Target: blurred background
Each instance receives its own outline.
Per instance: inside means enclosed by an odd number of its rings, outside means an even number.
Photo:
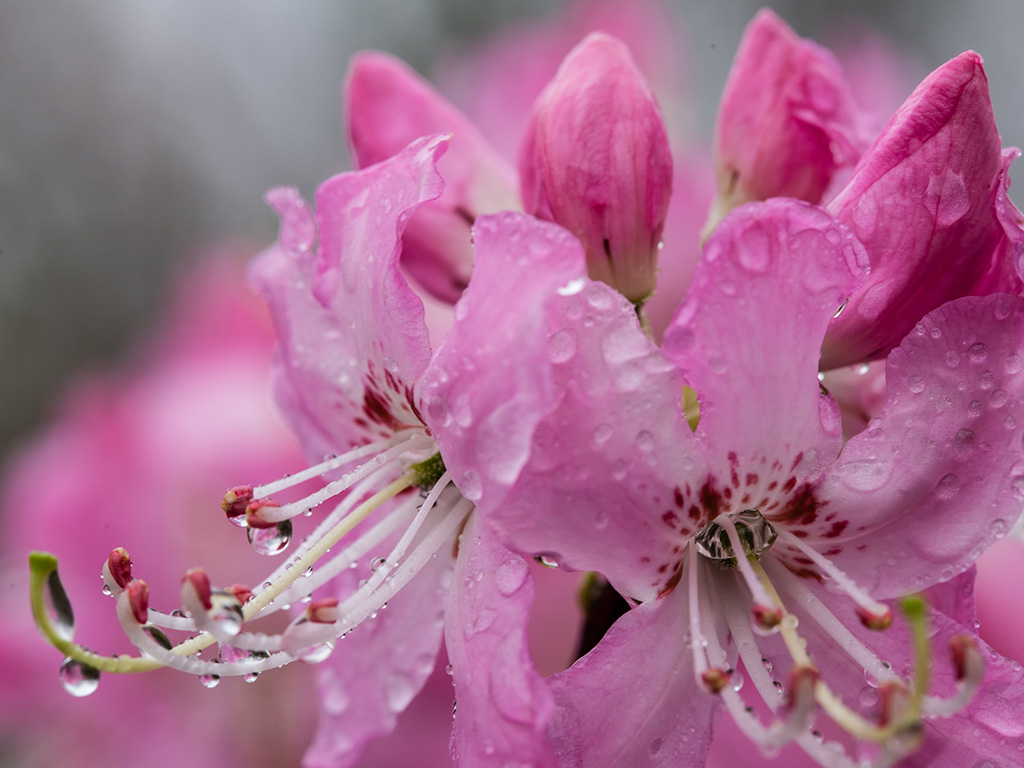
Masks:
[[[25,4],[13,1],[0,4],[0,359],[6,361],[0,379],[0,454],[37,422],[74,371],[110,364],[157,314],[172,267],[214,240],[244,237],[257,246],[273,238],[277,222],[260,197],[269,186],[294,183],[308,196],[320,180],[347,165],[340,120],[340,87],[349,56],[368,46],[394,52],[428,75],[456,49],[510,24],[534,21],[556,12],[557,0],[323,0],[295,5],[261,0],[209,3],[196,0],[101,0],[85,4],[64,0]],[[914,80],[963,49],[974,48],[984,55],[1005,144],[1024,143],[1024,91],[1018,86],[1024,58],[1018,35],[1024,28],[1024,4],[1009,0],[965,4],[946,0],[836,2],[791,0],[770,3],[800,34],[825,42],[859,28],[875,29],[906,55]],[[741,32],[760,3],[744,0],[701,3],[676,0],[678,59],[687,88],[685,121],[696,136],[709,136],[716,102]]]

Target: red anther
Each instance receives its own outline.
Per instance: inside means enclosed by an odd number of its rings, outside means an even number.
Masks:
[[[755,604],[753,609],[753,613],[755,620],[760,627],[764,629],[772,629],[781,624],[785,614],[781,609],[775,607]]]
[[[237,517],[246,513],[246,509],[248,505],[253,499],[253,488],[249,485],[233,487],[227,491],[221,505],[223,510],[229,518]]]
[[[956,681],[961,682],[969,678],[979,678],[979,673],[983,674],[983,661],[978,650],[976,641],[970,635],[957,635],[950,639],[950,647],[956,672]]]
[[[259,529],[264,529],[276,527],[279,521],[268,521],[259,516],[260,509],[267,508],[277,508],[281,505],[269,498],[268,499],[251,501],[246,508],[246,522],[250,528]]]
[[[124,588],[128,583],[132,581],[131,562],[128,554],[123,547],[118,547],[110,552],[107,563],[108,570],[111,577],[119,587]]]
[[[893,613],[886,607],[883,613],[877,613],[863,607],[857,607],[857,614],[864,626],[875,631],[883,631],[891,627],[893,620]]]
[[[224,589],[224,591],[232,595],[243,605],[255,595],[249,586],[241,584],[235,584]]]
[[[711,693],[719,693],[729,684],[730,676],[728,671],[717,667],[710,667],[701,674],[701,683],[706,690]]]
[[[134,580],[126,587],[130,606],[134,617],[139,624],[145,624],[148,620],[148,605],[149,591],[148,586],[145,581],[139,580]]]
[[[879,722],[882,727],[886,726],[902,717],[910,705],[911,695],[909,688],[901,679],[883,681],[880,687],[880,709]]]
[[[790,675],[790,685],[787,700],[787,704],[790,709],[795,709],[807,705],[814,700],[814,692],[819,676],[817,669],[806,665],[799,665],[792,669]]]
[[[187,571],[183,579],[183,583],[188,582],[195,591],[201,603],[206,610],[212,609],[212,590],[208,576],[204,569],[198,568],[194,568]]]

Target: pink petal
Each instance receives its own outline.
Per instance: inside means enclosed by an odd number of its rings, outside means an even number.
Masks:
[[[838,63],[830,53],[811,42],[797,37],[771,10],[761,10],[745,31],[721,103],[716,131],[715,162],[719,193],[709,218],[710,229],[733,208],[745,202],[785,195],[818,204],[837,169],[854,164],[861,151],[856,133],[857,109]]]
[[[554,80],[539,97],[527,125],[519,160],[524,206],[528,212],[564,226],[580,238],[586,251],[589,275],[616,288],[634,303],[644,300],[653,292],[657,271],[657,248],[662,236],[672,186],[672,158],[659,106],[623,43],[607,34],[592,33],[566,57]]]
[[[367,52],[357,55],[351,62],[345,88],[347,124],[354,160],[361,169],[393,156],[417,138],[442,133],[452,133],[451,149],[437,165],[446,185],[444,193],[435,201],[425,204],[410,221],[403,238],[402,262],[427,289],[440,298],[454,303],[468,282],[472,267],[472,250],[468,231],[476,215],[517,207],[514,172],[494,151],[471,122],[403,62],[382,52]]]
[[[1020,597],[1021,585],[1024,581],[1024,541],[1012,534],[987,550],[977,561],[976,596],[981,635],[998,653],[1024,663],[1024,612],[1016,610]]]
[[[367,621],[338,641],[331,657],[315,667],[320,706],[320,718],[315,738],[302,761],[306,768],[345,768],[356,764],[370,741],[391,732],[395,728],[398,717],[417,695],[433,671],[442,637],[445,600],[452,577],[454,561],[443,550],[371,620]],[[352,594],[360,580],[371,576],[365,561],[358,570],[349,570],[332,582],[329,588],[340,600]]]
[[[679,590],[633,609],[617,621],[593,651],[551,679],[551,687],[559,712],[552,725],[553,741],[562,764],[591,768],[631,768],[635,766],[682,768],[702,766],[722,707],[719,698],[700,689],[696,683],[692,657],[681,640],[689,630],[684,590]]]
[[[885,356],[925,313],[958,296],[1010,288],[989,274],[1013,274],[1001,261],[1016,257],[1012,243],[1021,243],[1020,216],[1005,197],[1005,166],[980,56],[968,51],[939,68],[918,87],[861,160],[850,182],[827,207],[841,220],[850,225],[867,250],[872,262],[871,276],[830,328],[823,354],[824,368]]]
[[[847,443],[836,465],[817,494],[822,508],[851,524],[843,535],[832,540],[834,562],[879,597],[902,595],[948,579],[967,568],[990,543],[1007,531],[1019,514],[1024,498],[1024,307],[1019,299],[1005,295],[970,297],[949,303],[927,316],[889,357],[887,365],[887,399],[881,415]]]
[[[534,590],[526,561],[499,544],[484,521],[475,513],[460,538],[458,559],[445,619],[446,642],[458,699],[451,745],[455,765],[480,768],[508,766],[509,762],[554,768],[555,759],[545,733],[554,708],[547,684],[533,668],[527,646],[526,625]]]
[[[680,366],[700,400],[700,422],[696,432],[716,473],[704,495],[722,510],[756,508],[767,514],[777,503],[791,497],[796,486],[823,473],[840,447],[840,418],[836,404],[822,392],[817,378],[819,346],[828,324],[860,276],[867,258],[849,231],[818,207],[783,199],[743,206],[724,221],[708,241],[690,290],[665,335],[664,352]]]
[[[421,407],[460,488],[516,548],[575,569],[600,570],[628,597],[650,600],[677,574],[683,538],[698,529],[702,511],[686,478],[706,478],[707,468],[680,409],[683,380],[640,330],[633,306],[607,286],[583,278],[583,258],[578,242],[562,229],[516,213],[480,219],[474,231],[479,256],[471,285],[456,309],[456,323],[419,389]]]
[[[410,214],[421,202],[437,197],[443,185],[433,166],[447,144],[436,138],[419,140],[391,160],[365,170],[336,176],[323,184],[317,194],[320,249],[315,258],[305,238],[297,245],[284,234],[309,228],[293,224],[310,214],[295,190],[273,190],[267,197],[283,218],[281,246],[269,250],[252,266],[251,277],[269,304],[281,339],[276,375],[280,406],[313,457],[339,451],[359,442],[389,436],[402,427],[420,425],[409,400],[413,384],[425,368],[431,352],[421,302],[410,289],[398,269],[399,237]]]

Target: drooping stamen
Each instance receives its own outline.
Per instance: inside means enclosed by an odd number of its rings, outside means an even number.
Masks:
[[[688,546],[684,563],[683,580],[687,583],[688,594],[690,643],[693,660],[695,677],[709,693],[720,693],[730,682],[730,672],[723,666],[710,667],[707,656],[709,643],[701,628],[701,606],[698,579],[698,570],[700,566],[694,541],[691,539]]]
[[[948,717],[960,711],[971,701],[981,686],[985,672],[985,663],[975,639],[968,635],[957,635],[950,640],[950,649],[956,671],[956,694],[948,700],[926,695],[923,705],[926,715],[933,717]]]
[[[795,548],[813,561],[815,565],[849,596],[858,606],[857,614],[866,627],[876,630],[883,630],[891,626],[893,618],[891,611],[886,605],[874,600],[851,579],[829,560],[788,531],[783,529],[778,535],[787,544]]]
[[[110,553],[101,573],[104,583],[104,590],[107,594],[116,595],[132,580],[131,561],[124,547],[117,547]]]

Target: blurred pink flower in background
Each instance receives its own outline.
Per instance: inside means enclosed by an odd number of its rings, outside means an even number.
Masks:
[[[251,295],[242,277],[242,260],[252,252],[239,246],[211,251],[177,282],[166,314],[117,371],[81,375],[64,394],[50,423],[11,459],[4,474],[0,506],[5,534],[0,563],[5,584],[0,642],[0,745],[21,766],[96,766],[131,755],[151,766],[275,766],[296,764],[310,736],[315,711],[309,671],[300,666],[250,685],[227,685],[206,691],[195,678],[165,673],[104,677],[96,693],[84,700],[69,696],[58,681],[59,654],[40,644],[29,613],[25,556],[30,549],[46,548],[58,555],[75,610],[77,637],[102,653],[130,648],[115,617],[113,600],[101,593],[100,569],[111,548],[124,545],[158,595],[177,595],[184,569],[203,562],[215,577],[258,578],[265,564],[224,520],[217,503],[228,478],[274,476],[302,465],[294,439],[276,417],[268,395],[268,370],[274,335],[262,304]]]

